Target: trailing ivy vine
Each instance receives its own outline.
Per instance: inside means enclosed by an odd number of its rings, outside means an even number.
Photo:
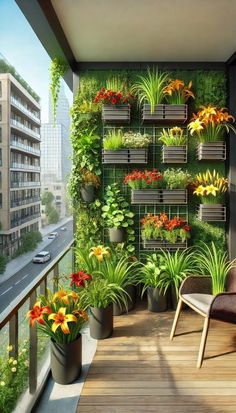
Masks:
[[[57,103],[60,90],[60,83],[61,79],[64,75],[68,68],[68,67],[67,63],[63,60],[58,58],[54,58],[51,63],[50,68],[50,77],[51,81],[50,83],[50,87],[52,102],[53,119],[54,125],[56,120],[56,115]]]

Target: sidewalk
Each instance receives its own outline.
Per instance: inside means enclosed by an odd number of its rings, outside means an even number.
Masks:
[[[43,237],[42,242],[39,243],[37,247],[34,251],[30,251],[16,258],[11,260],[7,265],[4,273],[0,275],[0,284],[1,284],[8,279],[17,272],[30,262],[31,262],[34,256],[39,252],[45,250],[45,249],[53,240],[54,239],[49,239],[47,238],[47,234],[54,231],[62,226],[63,226],[70,221],[71,221],[72,217],[66,217],[61,220],[56,224],[51,224],[44,227],[40,231]]]

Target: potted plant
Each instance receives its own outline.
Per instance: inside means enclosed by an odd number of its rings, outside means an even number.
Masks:
[[[95,189],[97,189],[100,185],[100,178],[94,173],[90,171],[86,170],[82,172],[81,185],[81,194],[82,200],[88,203],[90,203],[94,201],[95,197]]]
[[[230,261],[229,262],[227,253],[216,247],[213,241],[210,245],[202,242],[200,246],[198,246],[194,256],[195,258],[195,262],[198,268],[198,272],[203,275],[211,276],[212,280],[212,294],[216,295],[225,291],[226,283],[227,276],[230,270],[236,266],[236,260]]]
[[[190,81],[188,85],[185,85],[184,81],[179,79],[174,80],[170,80],[169,84],[166,85],[163,92],[164,92],[165,98],[168,104],[164,108],[165,112],[164,115],[166,120],[180,122],[182,123],[186,121],[188,116],[188,112],[186,103],[190,97],[194,99],[194,95],[192,91],[192,82]]]
[[[164,186],[166,187],[162,191],[162,202],[165,204],[187,204],[187,188],[191,181],[191,176],[188,172],[183,170],[179,168],[178,169],[170,168],[165,170],[163,174]]]
[[[131,204],[146,204],[161,203],[161,192],[160,190],[163,186],[163,175],[155,169],[151,171],[145,170],[144,171],[136,170],[133,171],[124,177],[124,184],[127,184],[131,189]]]
[[[148,306],[148,310],[152,312],[161,312],[166,311],[168,306],[167,299],[167,294],[159,287],[163,272],[162,267],[158,258],[157,254],[153,254],[148,257],[146,262],[143,266],[140,273],[140,282],[143,286],[141,296],[147,291]]]
[[[164,106],[165,105],[161,104],[164,98],[164,88],[166,85],[168,78],[168,73],[164,72],[160,73],[157,67],[152,70],[148,67],[147,73],[143,75],[139,75],[138,79],[132,87],[131,92],[135,94],[138,98],[140,106],[142,105],[142,120],[145,122],[150,122],[154,123],[160,120],[163,121],[164,117]]]
[[[129,155],[129,163],[138,163],[140,164],[147,163],[148,153],[147,154],[149,144],[151,143],[151,137],[147,134],[142,134],[138,132],[129,131],[129,132],[124,133],[123,140],[124,138],[124,145],[127,149],[128,147]]]
[[[164,127],[157,141],[163,142],[162,151],[162,163],[187,163],[187,137],[182,128],[176,126],[172,128],[166,129]]]
[[[195,251],[189,249],[184,250],[186,251],[178,251],[178,250],[173,253],[166,251],[162,250],[159,255],[160,262],[162,269],[162,277],[160,278],[159,287],[162,288],[165,294],[168,290],[171,292],[171,298],[172,306],[175,310],[177,306],[179,288],[182,282],[187,276],[195,273],[196,267],[194,259],[195,255]]]
[[[158,215],[154,215],[149,213],[145,217],[141,219],[141,234],[144,244],[144,248],[151,249],[158,249],[162,248],[171,249],[185,249],[187,240],[190,236],[190,232],[191,228],[183,218],[175,217],[169,220],[168,216],[162,212]]]
[[[196,176],[196,180],[194,183],[195,189],[194,194],[199,198],[201,202],[199,206],[198,214],[198,218],[202,221],[226,221],[226,208],[224,204],[225,202],[225,194],[228,188],[228,180],[224,177],[220,176],[219,173],[214,170],[212,171],[208,170],[204,173],[200,173]]]
[[[102,208],[102,217],[106,225],[109,230],[109,234],[110,242],[119,243],[124,242],[125,238],[125,230],[133,226],[134,222],[133,217],[134,217],[134,213],[130,211],[129,206],[121,192],[116,182],[106,188],[105,199],[105,204]]]
[[[129,92],[126,83],[118,77],[114,77],[106,81],[106,87],[102,87],[100,91],[98,91],[94,100],[96,104],[102,103],[102,121],[109,123],[119,123],[117,124],[125,123],[130,123],[130,104],[133,100],[133,96]]]
[[[189,123],[188,128],[190,130],[190,134],[192,135],[196,134],[198,138],[200,143],[198,144],[197,155],[198,160],[226,160],[226,145],[223,134],[225,131],[229,132],[230,130],[236,134],[236,130],[232,124],[235,121],[232,115],[229,114],[225,108],[218,108],[215,106],[210,105],[206,107],[202,106],[200,111],[193,115],[192,121]]]
[[[31,310],[27,314],[31,328],[37,326],[42,332],[50,337],[51,341],[51,367],[53,379],[58,383],[63,384],[71,383],[80,376],[82,361],[82,354],[81,331],[88,319],[87,315],[81,303],[79,295],[74,291],[61,289],[54,294],[49,289],[46,296],[41,295]]]

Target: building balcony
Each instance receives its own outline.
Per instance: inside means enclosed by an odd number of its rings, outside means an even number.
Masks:
[[[10,166],[10,168],[16,170],[20,170],[35,171],[40,172],[40,166],[37,165],[23,164],[15,162],[12,162]]]
[[[11,104],[12,104],[20,110],[31,119],[35,121],[39,126],[40,124],[40,117],[36,115],[32,112],[26,107],[15,98],[16,97],[11,96]]]
[[[42,200],[41,199],[40,197],[30,197],[28,198],[13,200],[10,202],[10,206],[11,208],[15,208],[21,206],[23,206],[29,204],[38,203]]]
[[[42,184],[38,181],[13,181],[15,182],[11,182],[10,184],[11,190],[12,188],[16,188],[33,187],[38,187]]]
[[[17,141],[13,140],[12,139],[10,143],[11,149],[16,149],[27,153],[36,155],[40,156],[40,150],[27,145],[25,145]]]
[[[29,215],[22,218],[15,219],[11,220],[11,228],[14,228],[19,226],[27,222],[33,221],[34,220],[40,217],[41,217],[41,213],[37,213],[35,214]]]
[[[20,122],[14,119],[11,119],[11,126],[15,127],[27,134],[28,134],[39,140],[40,140],[40,133],[35,132],[35,131],[30,128],[26,126]]]

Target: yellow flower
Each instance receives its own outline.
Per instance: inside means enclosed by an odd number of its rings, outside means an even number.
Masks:
[[[94,256],[99,260],[97,261],[102,262],[104,257],[106,256],[108,259],[110,256],[110,254],[109,247],[105,247],[101,245],[100,245],[96,247],[92,247],[90,250],[89,258],[92,258],[90,257]]]
[[[11,368],[11,370],[14,374],[17,370],[16,367],[12,367],[14,368]]]
[[[205,188],[201,185],[199,185],[193,193],[197,195],[197,196],[204,195],[205,189],[207,188]]]
[[[192,135],[196,132],[199,132],[204,129],[202,125],[203,125],[203,122],[198,119],[195,119],[195,120],[189,123],[188,128],[190,130],[190,134]]]
[[[219,191],[219,189],[213,185],[210,185],[206,187],[206,194],[208,195],[212,194],[211,195],[215,196],[218,194],[215,192]]]
[[[67,292],[63,290],[60,290],[56,292],[53,296],[53,297],[52,301],[54,302],[58,299],[62,301],[66,304],[69,304],[69,297]]]
[[[5,386],[5,382],[4,381],[0,381],[0,386]]]
[[[17,365],[17,360],[14,360],[12,364],[15,365]]]
[[[13,345],[8,345],[7,347],[7,351],[10,352],[13,350]]]
[[[14,360],[13,356],[12,358],[11,356],[8,361],[9,364],[12,364]]]
[[[72,314],[66,314],[66,309],[65,307],[61,307],[58,311],[58,313],[53,313],[49,315],[48,320],[54,320],[54,323],[53,323],[51,328],[54,333],[55,333],[58,327],[60,326],[64,334],[70,334],[70,331],[67,323],[70,322],[77,322],[77,318]]]

